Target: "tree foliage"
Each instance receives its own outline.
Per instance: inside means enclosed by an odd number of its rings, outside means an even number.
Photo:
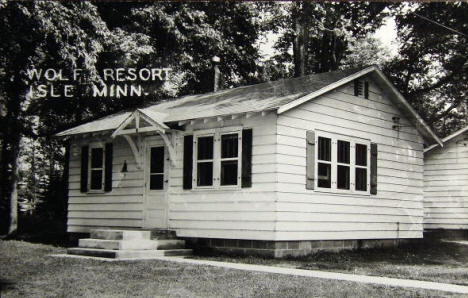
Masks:
[[[280,53],[273,58],[275,64],[289,66],[285,72],[297,76],[308,74],[324,72],[338,69],[350,51],[350,44],[367,36],[367,34],[374,31],[382,24],[382,20],[386,15],[383,11],[387,4],[383,3],[355,2],[313,2],[306,1],[286,3],[279,7],[275,4],[269,21],[271,29],[279,33],[280,37],[274,48]]]
[[[447,3],[425,3],[415,4],[411,7],[403,6],[397,10],[396,19],[398,34],[400,41],[399,55],[394,58],[386,71],[396,86],[434,129],[444,136],[463,126],[468,124],[466,120],[468,115],[466,111],[468,88],[467,80],[468,76],[468,27],[466,21],[468,17],[468,2],[449,2]],[[444,27],[445,26],[458,31],[458,34]]]

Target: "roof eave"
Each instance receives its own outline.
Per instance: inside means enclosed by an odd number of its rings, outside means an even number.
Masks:
[[[451,141],[452,140],[462,134],[468,131],[468,126],[467,126],[463,128],[446,137],[442,139],[442,143],[444,144]],[[431,151],[437,147],[438,147],[437,144],[435,144],[429,147],[424,150],[424,153]],[[443,145],[440,146],[443,147]]]

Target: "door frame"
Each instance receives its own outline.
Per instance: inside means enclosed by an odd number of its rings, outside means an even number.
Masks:
[[[167,192],[169,187],[169,171],[170,165],[168,155],[169,153],[162,138],[158,136],[153,136],[145,139],[144,146],[144,188],[143,211],[143,228],[168,229],[169,204]],[[149,190],[150,184],[150,150],[153,147],[163,147],[164,151],[164,166],[163,189],[161,190]],[[165,218],[163,227],[155,227],[147,225],[147,217],[149,208],[149,202],[152,193],[162,196],[165,205],[164,212]]]

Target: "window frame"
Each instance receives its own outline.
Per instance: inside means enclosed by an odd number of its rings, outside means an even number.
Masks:
[[[242,127],[224,127],[222,128],[199,130],[193,132],[193,159],[192,172],[193,190],[206,190],[227,189],[232,190],[241,189],[242,179]],[[210,160],[201,160],[207,162],[212,161],[213,165],[213,183],[209,186],[199,186],[198,183],[198,139],[202,137],[206,137],[209,136],[213,136],[213,158]],[[237,185],[221,185],[221,165],[222,161],[227,161],[229,160],[237,160],[238,165],[237,168]],[[222,143],[221,141],[222,135],[229,135],[232,134],[237,134],[237,146],[238,144],[237,158],[222,158],[221,155]]]
[[[105,144],[100,142],[94,142],[96,143],[91,143],[87,146],[89,146],[88,153],[88,179],[87,183],[88,189],[87,193],[103,193],[105,192],[104,187],[105,189],[105,167],[106,169],[105,161],[106,155],[105,148]],[[102,167],[100,168],[92,168],[92,155],[93,149],[100,149],[98,148],[102,149]],[[102,171],[101,180],[101,188],[99,189],[92,189],[91,187],[92,183],[92,171],[98,169]]]
[[[370,149],[371,141],[367,139],[324,131],[316,130],[315,133],[315,144],[318,144],[319,137],[327,138],[331,139],[331,162],[325,162],[331,165],[331,188],[319,187],[318,183],[318,163],[324,162],[318,159],[319,153],[319,145],[315,151],[314,156],[315,169],[314,167],[314,176],[317,177],[314,182],[315,184],[314,190],[320,192],[347,194],[351,194],[370,195],[370,162],[371,154]],[[338,172],[338,166],[341,165],[350,166],[350,189],[341,189],[337,188]],[[344,141],[350,143],[349,155],[350,161],[349,165],[338,162],[337,152],[338,150],[338,141]],[[366,177],[366,185],[367,183],[366,191],[356,190],[356,168],[364,168],[367,170]],[[367,151],[366,162],[366,166],[356,165],[356,144],[365,145]]]

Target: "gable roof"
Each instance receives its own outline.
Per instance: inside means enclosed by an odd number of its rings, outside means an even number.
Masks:
[[[468,126],[467,126],[463,128],[446,137],[441,140],[443,144],[441,146],[443,147],[443,145],[453,140],[457,137],[468,131]],[[433,149],[437,148],[439,144],[434,144],[424,149],[424,153],[426,153],[433,150]]]
[[[173,100],[168,100],[140,109],[148,114],[157,114],[159,120],[165,123],[228,115],[275,110],[280,114],[299,105],[308,101],[364,75],[373,73],[380,83],[389,89],[399,107],[413,123],[420,133],[427,139],[441,144],[439,139],[430,129],[376,66],[371,66],[365,68],[341,70],[269,82],[197,95],[186,96]],[[116,129],[133,112],[122,112],[80,125],[57,134],[57,136],[66,136],[84,133],[97,132]]]

